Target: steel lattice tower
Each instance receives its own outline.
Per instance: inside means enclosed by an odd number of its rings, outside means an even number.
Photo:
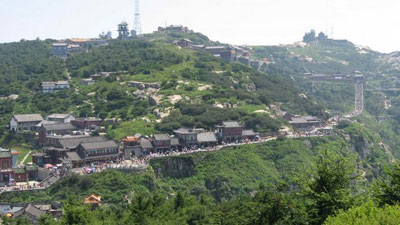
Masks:
[[[136,31],[136,35],[139,36],[142,34],[141,24],[140,15],[140,2],[139,0],[135,0],[135,8],[134,21],[134,25],[133,29]]]

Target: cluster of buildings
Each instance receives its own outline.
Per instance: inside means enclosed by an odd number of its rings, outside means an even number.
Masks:
[[[245,130],[242,124],[235,121],[227,121],[216,127],[216,131],[210,132],[203,129],[189,128],[182,128],[175,130],[173,135],[167,134],[155,134],[150,137],[137,134],[137,135],[122,139],[120,144],[108,139],[103,136],[93,136],[93,131],[100,130],[103,120],[98,118],[76,118],[70,114],[54,114],[48,115],[45,120],[40,114],[26,114],[24,115],[14,115],[10,121],[10,130],[17,132],[35,132],[38,137],[38,144],[43,147],[43,152],[32,154],[32,160],[35,165],[42,167],[47,164],[57,165],[66,163],[72,167],[80,167],[94,163],[116,161],[122,158],[129,159],[133,156],[137,157],[141,157],[151,153],[159,152],[180,151],[186,149],[194,149],[212,147],[222,143],[239,142],[247,140],[254,140],[260,137],[252,130]]]
[[[70,85],[69,81],[45,81],[47,82],[42,82],[41,85],[42,89],[42,93],[46,94],[47,93],[54,93],[61,90],[68,90],[70,89]]]
[[[54,56],[65,59],[69,56],[75,53],[85,52],[89,50],[89,46],[95,47],[108,45],[108,43],[106,39],[88,39],[78,38],[74,38],[72,39],[68,39],[64,41],[55,43],[52,44],[51,53],[52,56]]]
[[[282,112],[282,117],[287,120],[294,130],[299,131],[306,131],[322,127],[324,124],[323,120],[317,117],[313,116],[304,116],[294,115],[287,112]]]
[[[180,25],[169,25],[171,26],[162,27],[158,27],[158,32],[174,32],[189,33],[190,31],[187,27]]]
[[[99,161],[115,161],[120,157],[119,147],[116,143],[101,136],[92,136],[93,132],[101,129],[102,119],[96,118],[76,118],[71,114],[51,114],[44,119],[40,114],[25,114],[23,115],[14,115],[10,121],[10,130],[17,132],[35,132],[38,136],[38,144],[43,147],[43,153],[36,153],[32,155],[32,160],[34,164],[42,167],[46,164],[53,164],[51,165],[61,164],[68,160],[76,167]]]
[[[155,134],[150,138],[141,135],[137,135],[123,139],[122,140],[122,146],[123,158],[128,159],[133,156],[140,157],[155,152],[164,153],[162,152],[179,151],[186,149],[194,149],[212,147],[222,143],[239,142],[249,140],[255,140],[259,138],[259,135],[252,130],[245,130],[242,124],[235,121],[227,121],[216,127],[218,129],[214,132],[210,132],[203,129],[189,128],[180,128],[174,131],[174,135],[166,134]]]
[[[183,48],[189,48],[201,51],[204,51],[216,57],[221,58],[227,61],[237,61],[242,58],[244,57],[248,58],[249,54],[248,50],[245,50],[239,47],[235,46],[213,46],[199,45],[195,45],[191,40],[183,38],[183,39],[176,40],[172,43]]]
[[[14,184],[17,182],[25,182],[29,180],[37,180],[41,177],[49,174],[39,174],[39,170],[38,167],[33,165],[29,166],[22,165],[18,165],[18,160],[19,152],[14,151],[7,149],[0,148],[0,183],[2,186],[7,185]]]
[[[46,215],[51,215],[56,218],[60,218],[63,213],[62,208],[60,203],[56,202],[51,202],[49,203],[34,203],[12,204],[0,204],[0,215],[5,217],[12,218],[25,218],[33,224],[39,224],[39,217]]]

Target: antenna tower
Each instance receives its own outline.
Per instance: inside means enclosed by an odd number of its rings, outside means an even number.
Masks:
[[[139,37],[142,33],[141,27],[140,12],[140,2],[139,0],[135,0],[135,6],[134,23],[134,27],[133,27],[136,32],[136,33]]]

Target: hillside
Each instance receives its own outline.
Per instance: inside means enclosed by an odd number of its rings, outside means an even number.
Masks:
[[[252,48],[252,58],[268,62],[260,72],[238,62],[228,62],[201,51],[177,47],[169,43],[178,38],[191,38],[198,44],[215,44],[199,33],[180,34],[170,33],[163,34],[155,33],[141,40],[121,41],[112,39],[107,46],[91,48],[86,52],[74,54],[64,61],[48,54],[52,40],[0,44],[0,63],[1,97],[17,94],[18,98],[0,100],[1,145],[5,147],[17,148],[26,151],[39,148],[33,144],[33,134],[18,135],[7,131],[7,123],[13,113],[72,113],[78,117],[95,116],[112,121],[103,124],[107,136],[117,141],[126,136],[138,133],[146,135],[171,131],[183,126],[212,130],[223,121],[238,120],[248,128],[261,133],[275,132],[289,123],[276,113],[281,110],[303,115],[313,115],[326,119],[333,114],[342,114],[352,111],[354,106],[354,85],[323,82],[310,86],[303,73],[352,74],[364,73],[369,88],[385,87],[390,77],[394,78],[396,69],[395,53],[388,55],[358,47],[347,41],[328,40],[290,46],[257,46]],[[77,223],[94,224],[132,223],[143,224],[320,224],[329,216],[358,205],[372,194],[375,180],[383,178],[384,170],[399,157],[400,117],[396,109],[400,108],[400,102],[396,92],[365,90],[365,111],[359,116],[340,122],[331,136],[292,139],[280,136],[275,140],[261,144],[227,148],[219,151],[152,159],[146,171],[128,170],[111,170],[84,176],[72,175],[62,179],[45,191],[4,193],[0,195],[0,201],[11,202],[62,201],[65,205],[65,215],[59,222],[63,224]],[[41,91],[41,81],[68,80],[72,86],[70,90],[45,95]],[[106,206],[91,213],[81,203],[82,198],[93,193],[101,195]],[[100,76],[92,86],[81,81],[95,74]],[[392,107],[383,108],[386,99],[391,99]]]
[[[365,47],[358,46],[346,40],[335,40],[329,39],[325,40],[320,40],[307,43],[301,42],[292,45],[280,46],[255,46],[253,49],[253,58],[267,62],[262,69],[266,73],[284,77],[289,77],[295,80],[298,88],[304,91],[307,95],[312,96],[317,99],[320,105],[332,113],[337,114],[345,114],[354,110],[354,84],[326,82],[311,82],[307,80],[305,74],[341,74],[346,75],[363,74],[365,80],[364,103],[365,109],[363,115],[357,119],[365,126],[371,129],[376,130],[383,139],[385,143],[389,144],[393,152],[397,155],[399,151],[398,147],[399,141],[398,137],[400,121],[398,115],[398,91],[395,90],[400,86],[397,81],[398,77],[398,62],[396,53],[384,54]]]
[[[107,132],[116,139],[136,133],[151,133],[155,131],[169,131],[182,125],[202,127],[210,129],[222,121],[231,119],[243,121],[247,126],[261,132],[276,131],[282,122],[265,115],[261,117],[253,112],[259,110],[269,111],[268,105],[278,102],[282,103],[282,108],[294,113],[324,116],[323,109],[314,103],[313,99],[304,99],[299,96],[301,92],[295,87],[293,82],[279,77],[258,72],[243,65],[235,63],[229,63],[204,53],[186,49],[180,49],[175,46],[156,41],[113,41],[107,46],[92,49],[89,53],[75,54],[64,61],[48,56],[49,46],[51,40],[4,44],[0,45],[0,58],[6,58],[11,63],[3,64],[0,79],[10,79],[2,90],[5,96],[18,93],[19,97],[16,101],[8,100],[0,101],[0,106],[3,112],[0,118],[3,136],[6,135],[6,124],[13,113],[40,113],[44,114],[66,112],[70,112],[78,116],[99,116],[103,118],[114,118],[122,122],[109,127]],[[68,79],[72,82],[71,92],[64,91],[52,94],[42,94],[40,90],[40,82],[45,81]],[[101,79],[92,86],[84,85],[79,81],[97,72],[112,72],[111,76]],[[130,81],[141,82],[157,82],[161,88],[143,91],[129,85]],[[260,126],[251,125],[254,119],[263,121]],[[11,71],[15,68],[24,68],[24,71]],[[13,51],[12,57],[7,58],[9,51]],[[149,98],[154,100],[152,104]]]

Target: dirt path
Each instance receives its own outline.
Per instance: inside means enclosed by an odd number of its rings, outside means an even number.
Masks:
[[[21,162],[20,161],[19,165],[23,165],[26,160],[32,152],[33,151],[29,151],[25,156]]]

